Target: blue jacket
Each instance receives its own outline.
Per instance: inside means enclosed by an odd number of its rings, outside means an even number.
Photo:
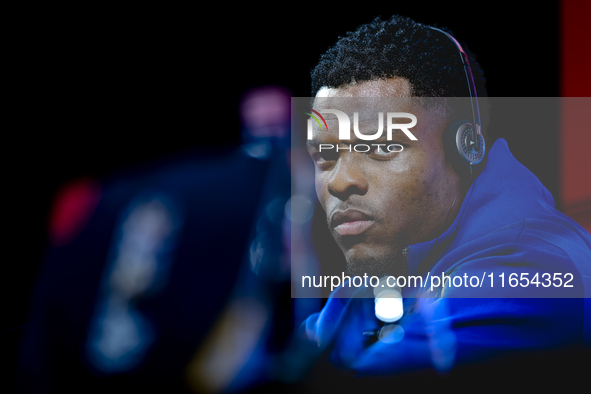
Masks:
[[[492,356],[509,352],[575,347],[591,343],[591,237],[585,229],[555,209],[552,196],[536,177],[512,156],[505,140],[500,139],[492,147],[484,170],[471,186],[454,222],[439,239],[408,246],[408,275],[422,275],[429,289],[431,277],[445,275],[464,279],[460,286],[439,287],[425,297],[417,297],[417,288],[403,288],[404,317],[395,324],[388,326],[392,334],[375,337],[381,325],[375,316],[373,298],[355,298],[355,292],[368,290],[342,286],[333,292],[322,311],[309,317],[305,323],[307,337],[323,348],[332,348],[331,360],[362,375],[385,374],[426,367],[445,371],[458,364],[487,359]],[[474,277],[476,288],[465,284],[466,278]],[[561,273],[558,280],[553,273]]]

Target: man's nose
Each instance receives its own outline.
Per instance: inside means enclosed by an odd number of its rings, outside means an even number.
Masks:
[[[328,187],[330,194],[342,200],[346,200],[349,196],[354,194],[363,195],[367,193],[368,187],[368,183],[365,175],[357,159],[354,154],[344,154],[338,160],[328,184]]]

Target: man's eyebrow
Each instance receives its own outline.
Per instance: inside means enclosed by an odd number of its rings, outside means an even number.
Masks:
[[[315,139],[311,140],[307,140],[306,145],[307,148],[313,148],[317,149],[320,145],[334,145],[334,143],[326,142],[322,142]],[[339,144],[351,144],[351,142],[345,141],[339,141]]]
[[[407,135],[401,130],[397,128],[392,130],[392,139],[397,138],[403,137],[404,135],[407,139],[409,138],[405,136]],[[387,135],[385,131],[384,131],[383,135],[385,139]]]

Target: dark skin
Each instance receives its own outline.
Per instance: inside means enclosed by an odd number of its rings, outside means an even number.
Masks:
[[[392,78],[369,81],[348,85],[335,89],[322,88],[316,97],[327,97],[314,103],[317,110],[341,107],[344,112],[351,116],[351,140],[339,140],[336,116],[327,115],[328,130],[316,130],[313,141],[309,141],[308,150],[315,164],[315,181],[317,196],[326,213],[330,231],[346,257],[350,275],[374,275],[399,274],[397,261],[404,247],[436,238],[452,223],[461,206],[465,193],[460,194],[447,221],[453,201],[461,187],[460,179],[444,156],[442,133],[450,121],[444,111],[435,109],[430,110],[418,105],[411,99],[396,99],[396,108],[389,107],[387,112],[405,112],[414,114],[417,118],[417,125],[410,130],[418,140],[414,141],[400,131],[394,131],[391,141],[386,140],[386,131],[378,141],[360,141],[353,132],[353,111],[359,112],[359,129],[362,134],[374,134],[377,129],[377,111],[360,108],[358,104],[348,104],[333,97],[412,97],[412,85],[404,78]],[[346,150],[319,151],[319,144],[334,144],[344,148],[351,144],[367,144],[376,143],[401,144],[404,151],[396,153],[374,148],[368,153],[350,152]]]

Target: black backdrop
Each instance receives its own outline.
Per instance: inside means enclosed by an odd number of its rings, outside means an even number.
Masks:
[[[310,96],[309,71],[321,55],[338,37],[379,15],[385,18],[395,13],[408,16],[420,22],[448,27],[476,54],[486,74],[489,95],[496,97],[554,97],[559,95],[559,3],[555,1],[530,9],[515,7],[512,1],[480,2],[478,8],[445,5],[442,1],[435,6],[416,1],[374,5],[367,1],[354,6],[280,3],[265,7],[253,5],[176,9],[146,8],[53,8],[24,10],[16,16],[19,23],[14,34],[14,75],[10,79],[16,86],[11,102],[16,120],[5,148],[9,181],[5,186],[10,235],[5,245],[9,258],[5,258],[11,298],[6,328],[11,345],[9,357],[13,359],[24,327],[31,293],[45,248],[46,220],[54,193],[63,182],[83,176],[101,177],[200,145],[213,144],[217,150],[239,141],[238,101],[244,92],[259,85],[277,84],[287,87],[296,96]],[[493,130],[494,136],[506,138],[513,153],[535,173],[557,198],[558,194],[558,135],[539,136],[529,129],[518,135],[505,135],[502,130]],[[532,141],[546,141],[532,149]]]

